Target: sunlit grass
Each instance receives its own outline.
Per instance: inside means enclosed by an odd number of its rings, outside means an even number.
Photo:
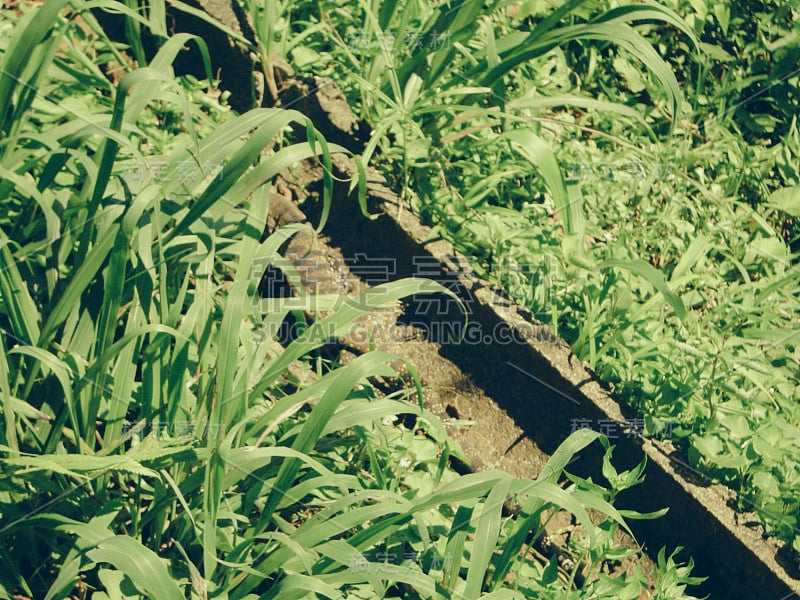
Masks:
[[[290,307],[278,301],[266,309],[255,293],[264,267],[298,226],[264,237],[271,179],[283,169],[309,157],[324,165],[324,204],[331,204],[330,147],[302,114],[265,108],[237,116],[203,95],[203,83],[175,80],[170,65],[184,43],[197,43],[208,63],[203,40],[172,36],[146,67],[140,42],[130,46],[141,67],[106,79],[104,59],[127,63],[98,30],[84,4],[52,0],[41,6],[22,6],[22,18],[3,13],[0,86],[0,399],[4,411],[0,435],[0,597],[62,598],[74,593],[98,598],[232,598],[394,596],[435,598],[520,597],[536,593],[635,599],[648,584],[640,572],[608,582],[601,577],[575,591],[575,580],[555,563],[527,553],[544,531],[545,514],[566,509],[584,528],[588,547],[608,548],[616,528],[628,528],[611,502],[617,492],[639,481],[640,470],[615,476],[611,489],[563,477],[570,458],[600,436],[584,430],[566,440],[537,481],[520,481],[498,471],[457,477],[447,458],[461,453],[432,414],[403,397],[379,398],[367,381],[370,376],[391,376],[390,355],[371,351],[343,367],[322,371],[306,358],[327,340],[343,335],[363,311],[392,305],[405,295],[448,291],[432,282],[410,279],[382,285],[311,325],[285,349],[263,330],[282,321]],[[106,1],[101,5],[127,14],[130,34],[143,27],[165,34],[164,3],[151,3],[143,13]],[[589,552],[575,557],[587,572],[598,572],[605,555]],[[509,496],[521,502],[520,518],[510,519],[502,510]],[[306,143],[285,144],[287,129],[306,132]],[[667,568],[683,585],[694,582],[672,563]],[[396,418],[402,414],[414,419],[413,430]],[[685,597],[681,585],[663,597]]]

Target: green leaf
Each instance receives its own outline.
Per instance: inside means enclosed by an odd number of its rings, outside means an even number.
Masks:
[[[472,546],[466,580],[463,595],[465,599],[479,598],[486,578],[488,568],[496,547],[502,529],[502,509],[511,485],[511,479],[501,479],[495,484],[484,502],[476,524],[474,542]]]
[[[127,576],[140,591],[150,597],[168,600],[183,600],[185,596],[182,590],[178,586],[174,577],[170,575],[165,562],[161,559],[151,550],[129,536],[120,535],[108,538],[97,544],[94,549],[87,552],[87,556],[92,560],[98,563],[107,563],[112,565]]]
[[[138,462],[126,456],[111,456],[107,457],[69,454],[49,454],[37,456],[24,456],[0,459],[1,463],[29,471],[50,471],[67,475],[78,478],[85,479],[94,474],[114,471],[131,473],[143,476],[158,477],[156,472],[143,466]]]
[[[681,299],[674,293],[670,289],[663,274],[649,263],[641,259],[629,261],[611,260],[602,262],[598,266],[603,269],[608,268],[620,268],[628,271],[645,279],[655,290],[659,292],[673,309],[678,317],[683,321],[686,316],[686,309]]]
[[[526,128],[507,132],[502,136],[510,140],[514,147],[539,170],[554,200],[556,210],[563,221],[566,235],[571,235],[581,233],[584,219],[581,200],[579,195],[574,198],[570,198],[562,173],[552,149],[547,142]]]
[[[782,211],[795,217],[800,217],[800,186],[795,186],[791,187],[785,187],[774,192],[770,196],[767,202],[768,206]]]

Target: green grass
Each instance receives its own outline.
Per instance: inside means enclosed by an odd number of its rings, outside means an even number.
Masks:
[[[145,57],[135,37],[129,49],[112,46],[82,2],[51,1],[0,14],[0,110],[0,401],[4,415],[0,432],[0,597],[62,598],[73,593],[94,598],[300,598],[304,597],[519,598],[537,594],[568,598],[637,598],[649,585],[640,571],[611,579],[602,568],[641,551],[619,548],[612,537],[628,518],[653,518],[617,510],[612,503],[619,492],[641,481],[641,468],[620,475],[612,468],[610,447],[603,463],[609,487],[567,476],[564,470],[573,456],[601,436],[584,430],[565,440],[536,481],[520,481],[498,471],[459,476],[449,467],[448,456],[461,454],[436,418],[403,393],[382,399],[369,385],[368,377],[392,375],[389,353],[371,352],[342,367],[324,364],[313,354],[328,339],[343,335],[362,311],[389,306],[406,295],[448,291],[434,283],[416,278],[389,283],[313,324],[285,348],[263,332],[279,324],[295,304],[261,302],[255,293],[263,270],[297,226],[264,237],[271,179],[284,168],[313,157],[325,167],[324,203],[331,204],[330,152],[335,152],[300,113],[263,108],[238,116],[212,100],[204,82],[173,78],[170,65],[188,36],[169,37],[153,60],[111,82],[104,72],[108,59],[128,65],[121,52]],[[555,511],[569,511],[583,530],[566,550],[589,579],[579,589],[573,576],[530,549]],[[654,593],[661,598],[684,598],[686,587],[697,582],[685,567],[662,554]],[[155,2],[142,12],[104,1],[103,7],[126,13],[132,35],[142,26],[164,34],[164,4]],[[521,504],[517,519],[502,512],[507,497]],[[307,141],[288,143],[288,131],[306,131]]]

